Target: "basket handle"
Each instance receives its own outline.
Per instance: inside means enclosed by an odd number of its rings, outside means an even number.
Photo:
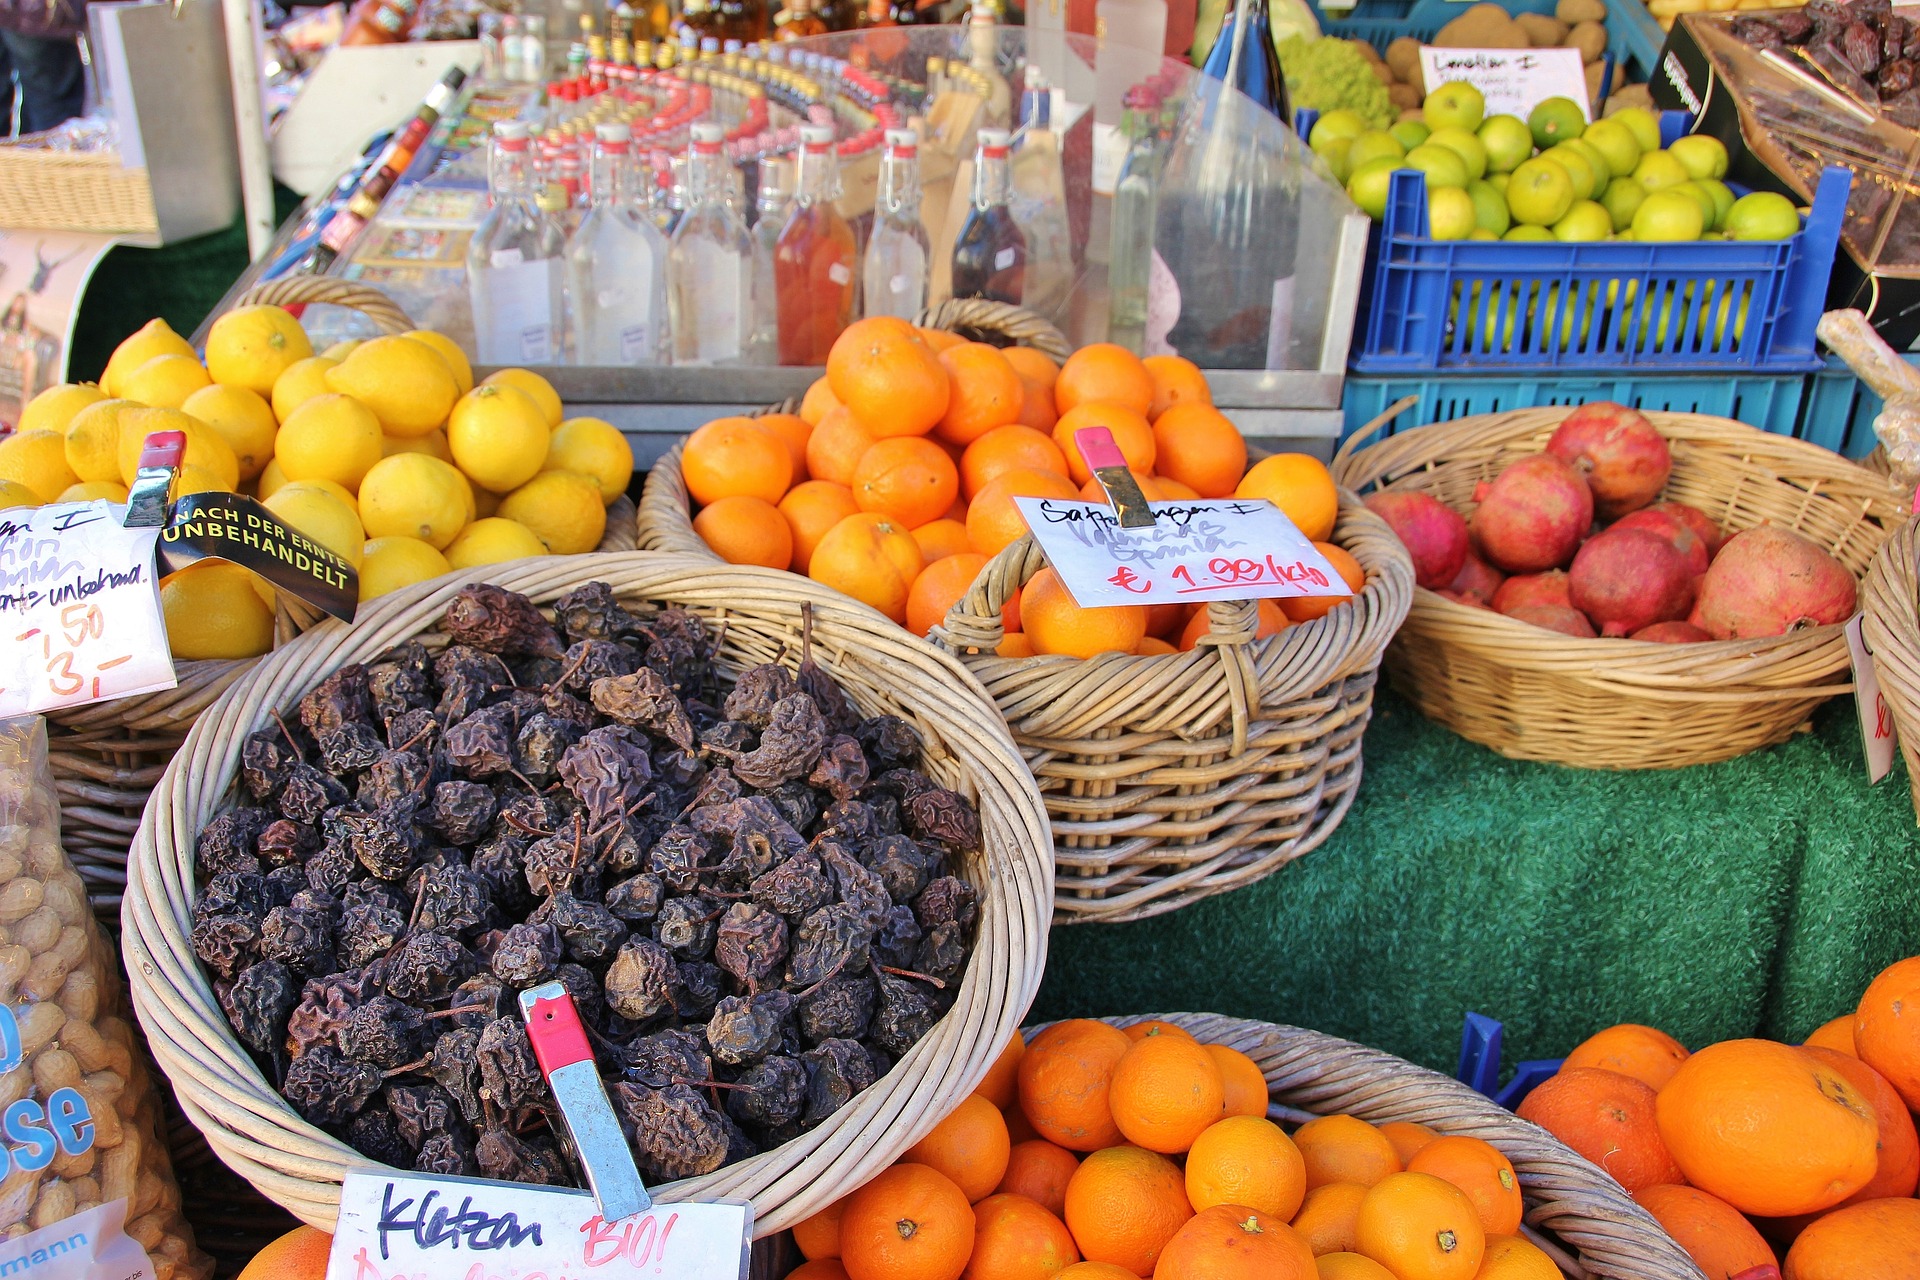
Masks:
[[[1362,443],[1383,429],[1401,414],[1419,404],[1421,397],[1417,394],[1411,394],[1400,398],[1387,406],[1384,410],[1344,439],[1335,452],[1332,469],[1337,475],[1344,473],[1344,464],[1361,447]]]
[[[916,322],[920,327],[956,332],[967,330],[1004,337],[1013,345],[1027,346],[1041,351],[1057,363],[1064,362],[1072,351],[1070,343],[1058,328],[1032,311],[1010,304],[982,298],[949,298],[922,311]]]
[[[367,316],[387,335],[405,333],[417,327],[403,310],[382,292],[369,286],[323,276],[295,275],[251,287],[235,302],[235,308],[254,305],[275,305],[283,307],[306,304],[329,304],[356,310]]]

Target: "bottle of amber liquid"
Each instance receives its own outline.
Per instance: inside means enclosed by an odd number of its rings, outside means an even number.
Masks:
[[[954,245],[951,274],[951,295],[956,298],[978,297],[1018,305],[1023,303],[1028,243],[1009,207],[1012,188],[1009,161],[1009,135],[1005,130],[983,129],[978,135],[971,206]]]
[[[836,206],[839,184],[833,129],[829,126],[802,126],[794,208],[776,244],[774,261],[781,365],[824,365],[830,347],[855,316],[857,251],[853,231]]]
[[[788,0],[778,19],[774,40],[784,42],[826,34],[828,27],[815,10],[812,0]]]

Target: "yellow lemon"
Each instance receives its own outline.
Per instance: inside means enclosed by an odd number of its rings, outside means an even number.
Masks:
[[[118,388],[123,397],[153,408],[179,409],[194,392],[212,384],[206,371],[195,357],[168,354],[156,357],[120,378]]]
[[[60,494],[56,502],[85,502],[103,499],[114,502],[125,502],[128,496],[128,488],[112,480],[82,480],[70,486]]]
[[[362,344],[362,340],[357,339],[339,341],[332,344],[319,354],[338,363],[344,359]]]
[[[474,518],[486,518],[496,514],[501,496],[478,486],[473,486],[471,490],[475,499],[475,511]]]
[[[208,492],[232,492],[232,486],[223,485],[218,477],[205,468],[191,464],[181,466],[169,492],[171,499],[176,500],[195,493]]]
[[[502,498],[498,514],[528,526],[554,554],[577,554],[595,550],[604,534],[606,519],[604,506],[598,502],[599,489],[593,478],[569,471],[551,471],[538,474],[532,480]]]
[[[0,510],[37,507],[44,504],[38,494],[24,485],[12,480],[0,479]]]
[[[625,492],[632,477],[634,462],[631,447],[618,429],[601,419],[582,417],[565,421],[553,433],[542,470],[569,470],[590,476],[598,483],[603,503],[610,504]]]
[[[445,556],[452,569],[465,570],[483,565],[549,554],[546,545],[529,529],[513,520],[499,517],[486,517],[474,521],[445,549]]]
[[[543,376],[523,368],[504,368],[496,371],[485,379],[481,385],[507,385],[517,388],[529,396],[539,408],[546,426],[551,430],[562,423],[564,411],[560,397],[551,384]]]
[[[508,385],[484,384],[460,399],[454,407],[448,425],[449,445],[456,465],[477,485],[500,494],[515,489],[538,473],[545,461],[551,436],[536,404],[528,395]]]
[[[402,587],[452,572],[452,567],[441,552],[427,543],[414,538],[402,536],[383,536],[365,542],[359,576],[359,602],[364,603]]]
[[[141,407],[128,400],[110,399],[98,402],[79,411],[68,424],[65,435],[65,452],[68,465],[82,481],[122,481],[120,459],[123,412]]]
[[[51,430],[13,434],[0,441],[0,478],[18,483],[34,493],[41,503],[56,501],[60,493],[80,479],[67,463],[65,455],[65,437]]]
[[[353,396],[372,410],[386,434],[401,437],[422,436],[445,424],[459,394],[452,370],[433,347],[403,336],[384,336],[360,344],[337,367],[325,373],[330,389]]]
[[[289,480],[328,479],[355,491],[370,468],[381,459],[381,425],[372,410],[351,396],[331,393],[303,404],[282,424],[275,445],[275,457]]]
[[[271,405],[277,421],[283,423],[298,408],[307,401],[330,393],[325,376],[327,371],[338,366],[338,362],[323,356],[313,356],[290,365],[275,382],[270,395]]]
[[[213,428],[180,410],[134,407],[122,412],[119,450],[120,480],[130,488],[135,480],[147,437],[160,432],[179,430],[187,437],[181,464],[200,467],[220,479],[222,488],[235,491],[239,483],[238,461],[229,445]]]
[[[359,505],[355,494],[333,481],[322,479],[311,479],[299,482],[305,485],[316,486],[331,494],[359,516]]]
[[[277,422],[268,403],[253,391],[242,387],[216,383],[192,394],[182,407],[183,411],[207,424],[226,441],[235,453],[242,480],[256,478],[273,456]]]
[[[252,588],[250,571],[229,562],[207,558],[161,578],[160,597],[169,645],[175,659],[238,659],[258,656],[270,650],[273,640],[273,611]]]
[[[464,350],[446,335],[430,330],[415,330],[402,335],[431,347],[443,357],[454,376],[458,393],[464,395],[474,387],[474,381],[470,363]]]
[[[288,526],[358,568],[366,539],[358,517],[340,498],[320,485],[310,482],[294,481],[282,487],[262,504]]]
[[[290,481],[276,458],[269,461],[256,481],[255,496],[263,501]]]
[[[171,329],[163,319],[155,318],[122,342],[111,355],[100,380],[102,388],[109,396],[126,397],[127,393],[119,387],[119,380],[155,357],[162,355],[181,355],[194,359],[195,353],[191,345]]]
[[[369,470],[359,489],[359,514],[368,536],[375,538],[398,536],[417,538],[440,550],[448,545],[467,523],[471,510],[468,480],[450,464],[423,454],[407,453],[383,459]]]
[[[255,305],[227,312],[214,321],[208,333],[206,348],[206,367],[215,383],[247,389],[264,398],[271,395],[275,382],[290,365],[314,355],[311,343],[297,319],[279,306]]]
[[[22,433],[45,430],[65,433],[74,416],[90,405],[107,399],[106,394],[97,385],[89,383],[67,383],[49,388],[36,395],[22,410],[15,430]]]
[[[381,445],[383,458],[402,453],[416,453],[434,457],[450,463],[454,460],[444,430],[436,430],[424,436],[405,438],[383,436]]]

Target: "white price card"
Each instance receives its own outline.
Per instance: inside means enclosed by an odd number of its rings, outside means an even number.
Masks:
[[[124,528],[124,505],[98,501],[0,511],[0,716],[17,715],[175,687],[176,683],[160,607],[155,561],[159,527]]]
[[[1879,783],[1891,770],[1897,745],[1897,734],[1891,710],[1879,685],[1876,664],[1863,635],[1864,614],[1856,613],[1845,627],[1854,681],[1857,711],[1870,783]]]
[[[1579,106],[1583,118],[1591,120],[1588,91],[1580,51],[1569,48],[1497,49],[1462,49],[1421,46],[1420,53],[1424,82],[1430,89],[1448,81],[1465,80],[1479,89],[1485,99],[1485,115],[1508,114],[1525,121],[1535,106],[1549,97],[1566,97]]]
[[[1086,502],[1020,496],[1014,500],[1047,557],[1078,605],[1087,606],[1351,595],[1337,571],[1277,507],[1265,500],[1223,499],[1148,503],[1156,519],[1151,527],[1122,528],[1111,506]]]
[[[752,1205],[734,1202],[662,1204],[612,1224],[603,1221],[593,1195],[585,1192],[482,1179],[352,1171],[345,1178],[325,1280],[585,1280],[596,1276],[614,1280],[745,1280],[752,1237]]]

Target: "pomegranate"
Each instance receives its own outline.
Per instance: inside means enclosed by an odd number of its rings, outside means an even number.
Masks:
[[[1671,543],[1646,529],[1609,529],[1589,540],[1575,558],[1569,584],[1573,606],[1589,616],[1606,636],[1624,636],[1656,623],[1684,618],[1693,600],[1695,575],[1690,572],[1685,555]]]
[[[1782,634],[1805,626],[1838,624],[1848,620],[1856,606],[1856,582],[1850,570],[1816,544],[1793,531],[1761,525],[1731,536],[1701,581],[1697,602],[1689,619],[1716,639],[1749,638]]]
[[[1705,572],[1710,562],[1710,551],[1693,526],[1675,512],[1646,508],[1629,513],[1614,523],[1608,530],[1642,529],[1671,543],[1685,558],[1691,575],[1697,577]]]
[[[1673,501],[1662,501],[1643,510],[1668,513],[1681,519],[1690,527],[1706,546],[1709,558],[1717,554],[1725,539],[1720,527],[1703,511],[1687,504]]]
[[[1375,493],[1364,500],[1366,505],[1389,524],[1412,557],[1418,586],[1436,590],[1449,586],[1459,574],[1469,552],[1469,535],[1464,517],[1429,494],[1418,492],[1390,492]]]
[[[1713,638],[1699,627],[1687,621],[1673,620],[1653,624],[1632,633],[1630,639],[1643,641],[1673,644],[1709,641]]]
[[[1474,608],[1491,611],[1487,603],[1475,594],[1462,592],[1451,589],[1443,589],[1435,593],[1452,602]]]
[[[1635,410],[1608,400],[1583,404],[1564,419],[1547,444],[1547,452],[1580,469],[1591,487],[1595,507],[1603,519],[1612,519],[1646,506],[1658,496],[1671,471],[1671,454],[1667,444],[1647,418]]]
[[[1496,592],[1491,602],[1493,608],[1500,613],[1510,613],[1516,608],[1533,605],[1572,606],[1567,573],[1561,570],[1552,570],[1544,573],[1513,576],[1507,579]]]
[[[1475,597],[1482,605],[1489,603],[1505,580],[1505,576],[1482,559],[1470,546],[1464,564],[1447,588],[1453,593]]]
[[[1524,457],[1505,468],[1491,483],[1478,486],[1474,496],[1479,505],[1472,519],[1472,529],[1484,558],[1508,573],[1527,573],[1567,566],[1593,522],[1593,500],[1585,480],[1568,464],[1550,453]]]
[[[1596,633],[1589,619],[1578,610],[1571,607],[1552,605],[1523,605],[1507,615],[1517,620],[1577,638],[1596,638]]]

